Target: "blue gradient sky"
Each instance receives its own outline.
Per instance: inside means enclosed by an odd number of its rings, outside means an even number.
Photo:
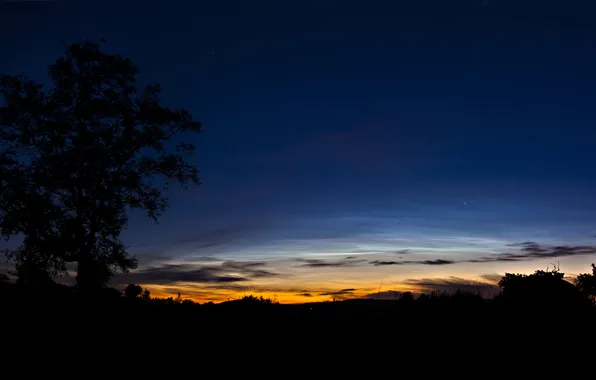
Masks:
[[[596,8],[591,1],[459,1],[264,1],[170,2],[110,1],[14,3],[0,5],[9,16],[0,28],[3,35],[0,72],[23,73],[43,81],[46,65],[62,53],[63,43],[106,37],[106,50],[127,55],[141,67],[140,83],[160,82],[164,90],[164,103],[188,108],[205,125],[205,132],[197,138],[197,161],[203,183],[199,188],[170,191],[172,206],[158,225],[135,212],[123,238],[145,267],[185,262],[200,266],[203,260],[268,261],[290,272],[295,258],[331,259],[344,256],[385,257],[405,249],[409,260],[445,259],[458,261],[511,251],[511,244],[530,241],[546,245],[593,245],[596,233],[596,106]],[[412,278],[438,278],[449,273],[468,278],[507,270],[530,271],[559,259],[550,258],[529,262],[406,266],[383,268],[363,263],[329,273],[313,267],[300,273],[301,278],[283,277],[287,287],[308,277],[313,284],[362,279],[376,284],[392,269],[397,281]],[[596,260],[594,253],[560,258],[562,269],[575,274]],[[195,281],[196,298],[219,291]],[[177,282],[162,290],[166,294],[183,285]]]

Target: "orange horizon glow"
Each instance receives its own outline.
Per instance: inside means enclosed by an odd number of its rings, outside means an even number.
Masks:
[[[509,263],[496,263],[487,270],[474,264],[450,265],[428,268],[380,267],[318,268],[295,268],[291,270],[280,263],[271,265],[284,271],[284,276],[240,282],[239,289],[235,289],[236,284],[210,284],[190,282],[181,282],[166,284],[138,283],[144,288],[150,290],[152,298],[176,298],[179,292],[182,299],[187,299],[201,303],[211,302],[216,303],[239,299],[249,295],[266,298],[284,304],[293,304],[364,298],[377,298],[388,299],[397,298],[400,292],[410,292],[417,294],[446,290],[440,286],[436,287],[426,284],[431,280],[458,283],[472,291],[476,287],[497,291],[498,278],[506,273],[532,274],[539,269],[546,269],[550,264],[546,261],[536,261]],[[561,263],[561,271],[566,273],[566,279],[572,281],[577,274],[588,272],[594,257],[568,259]],[[492,273],[490,280],[479,273]],[[457,290],[456,284],[449,291]]]
[[[275,302],[286,304],[298,304],[314,302],[324,302],[336,300],[356,299],[363,298],[372,293],[362,290],[357,290],[346,296],[318,295],[314,294],[310,296],[298,295],[292,292],[286,291],[258,291],[260,290],[241,292],[233,292],[221,291],[213,292],[208,296],[197,295],[196,288],[189,287],[182,285],[176,287],[177,291],[173,291],[172,286],[164,286],[148,284],[139,284],[144,288],[150,290],[152,298],[176,298],[179,292],[182,300],[186,299],[201,303],[205,303],[209,302],[218,303],[240,299],[250,295],[258,297],[268,298]],[[424,293],[424,288],[405,287],[391,290],[397,292],[411,292],[415,294]],[[337,292],[343,289],[329,289],[328,292]]]

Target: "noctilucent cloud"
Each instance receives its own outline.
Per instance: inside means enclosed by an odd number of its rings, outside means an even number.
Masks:
[[[105,38],[104,50],[129,56],[140,68],[139,85],[155,82],[162,84],[164,104],[188,108],[205,127],[195,141],[202,186],[170,190],[171,206],[157,226],[139,211],[132,214],[124,240],[141,261],[138,271],[115,279],[115,284],[140,283],[157,295],[181,294],[202,301],[220,301],[251,293],[275,297],[284,302],[337,299],[466,286],[492,287],[500,273],[527,272],[558,264],[570,276],[586,270],[596,259],[596,106],[596,8],[591,1],[474,1],[433,1],[175,2],[107,1],[82,3],[66,1],[2,3],[2,35],[0,71],[47,82],[46,67],[61,54],[66,43]]]

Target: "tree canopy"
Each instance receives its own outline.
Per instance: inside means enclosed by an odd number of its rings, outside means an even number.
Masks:
[[[500,280],[499,285],[502,289],[501,296],[503,300],[514,303],[519,306],[532,307],[540,306],[555,307],[576,303],[580,300],[581,296],[577,288],[570,283],[564,280],[564,274],[557,269],[552,270],[538,270],[534,273],[529,275],[506,273],[504,277]]]
[[[77,263],[77,288],[87,290],[102,287],[117,270],[127,271],[136,266],[136,259],[129,256],[119,237],[127,223],[128,210],[143,209],[156,221],[169,204],[164,192],[170,181],[182,184],[199,183],[197,168],[188,159],[196,147],[187,140],[179,139],[182,134],[200,132],[201,126],[186,109],[174,109],[163,106],[159,101],[160,85],[148,85],[140,94],[136,87],[137,66],[126,57],[101,52],[100,45],[89,41],[68,46],[65,55],[49,66],[48,72],[53,84],[49,90],[21,75],[5,75],[0,77],[0,93],[3,98],[0,109],[0,234],[6,239],[22,235],[22,244],[8,254],[15,260],[19,280],[30,283],[44,283],[65,272],[67,263]]]
[[[587,273],[581,274],[576,278],[575,283],[580,292],[592,300],[592,302],[596,303],[596,265],[592,263],[592,274]]]
[[[130,284],[124,289],[124,293],[125,297],[129,299],[133,299],[138,297],[142,295],[143,291],[142,287],[138,285],[134,284]]]

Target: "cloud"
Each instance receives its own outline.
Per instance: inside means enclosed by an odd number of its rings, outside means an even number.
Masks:
[[[539,259],[576,256],[596,254],[596,247],[592,246],[571,246],[567,245],[563,246],[546,246],[533,242],[524,242],[511,245],[510,246],[519,248],[519,252],[515,253],[504,253],[487,256],[477,259],[467,261],[473,263],[496,262],[506,262],[525,261]]]
[[[175,242],[175,245],[181,245],[185,247],[190,247],[194,249],[203,249],[215,247],[232,244],[258,230],[258,227],[245,225],[240,226],[231,226],[204,231],[182,237]]]
[[[394,261],[388,261],[376,260],[372,260],[374,261],[370,261],[369,263],[375,266],[379,266],[396,265],[403,265],[407,262],[401,261],[402,262]]]
[[[363,297],[364,298],[382,300],[392,300],[399,299],[403,293],[403,292],[391,290],[386,291],[378,292],[368,294]]]
[[[495,254],[474,259],[457,261],[444,259],[417,261],[412,260],[398,261],[388,260],[390,261],[376,260],[370,261],[369,264],[376,266],[399,265],[429,265],[433,266],[457,264],[458,263],[475,263],[498,262],[511,262],[526,261],[540,259],[575,256],[596,254],[596,247],[592,246],[549,246],[543,245],[533,242],[523,242],[507,245],[510,247],[518,248],[518,252],[512,252]]]
[[[508,244],[505,246],[512,247],[523,247],[523,246],[536,244],[536,243],[528,241],[525,241],[527,242],[515,243]]]
[[[182,282],[189,282],[209,284],[227,284],[248,281],[253,278],[274,277],[280,274],[261,268],[266,264],[262,262],[241,262],[227,261],[217,266],[202,266],[194,264],[172,264],[138,270],[124,275],[120,275],[115,277],[112,284],[125,284],[129,283],[146,284],[166,285]]]
[[[172,240],[161,244],[150,245],[150,254],[159,258],[161,256],[172,256],[166,253],[172,250],[181,250],[185,251],[192,250],[204,250],[210,248],[234,245],[241,243],[246,245],[256,235],[266,229],[266,225],[262,221],[254,222],[254,221],[249,224],[242,224],[186,234],[179,236],[172,236]],[[140,253],[145,254],[147,247],[141,246],[132,247]]]
[[[211,291],[218,290],[218,291],[222,290],[238,292],[244,292],[251,291],[254,287],[248,285],[248,282],[242,282],[240,283],[226,283],[206,284],[198,283],[195,287],[203,290],[207,290]]]
[[[423,292],[432,291],[436,291],[450,293],[454,293],[457,291],[463,291],[480,293],[485,296],[492,296],[498,293],[500,289],[497,285],[490,283],[464,279],[456,277],[448,277],[446,278],[434,278],[412,279],[407,279],[401,282],[407,285],[419,287]]]
[[[350,253],[365,254],[376,255],[374,254],[385,255],[408,255],[413,253],[410,249],[390,250],[382,250],[360,249],[355,249],[348,252]]]
[[[279,274],[262,268],[266,264],[263,262],[248,262],[226,261],[221,264],[220,268],[224,271],[229,271],[238,272],[247,277],[252,278],[261,278],[278,276]]]
[[[179,259],[179,260],[193,262],[193,263],[202,262],[218,262],[222,260],[218,258],[213,256],[187,256]]]
[[[448,265],[456,263],[456,261],[450,260],[438,259],[436,260],[427,260],[419,262],[411,262],[414,263],[418,263],[426,265]]]
[[[435,260],[415,261],[408,260],[410,261],[387,261],[375,260],[368,262],[375,266],[399,265],[417,265],[415,264],[424,265],[448,265],[457,263],[457,261],[440,259]]]
[[[341,294],[350,293],[357,290],[354,288],[348,288],[333,292],[328,293],[324,294],[320,294],[323,295],[332,295]]]
[[[305,263],[299,266],[304,267],[316,268],[333,267],[346,267],[353,266],[359,263],[365,262],[365,260],[353,260],[353,259],[346,261],[333,261],[329,260],[309,259],[303,259],[300,258],[295,260],[296,261]]]
[[[308,293],[298,293],[297,295],[304,297],[313,297],[312,294]]]
[[[351,298],[355,297],[353,293],[358,289],[352,288],[347,288],[337,291],[329,292],[318,294],[321,296],[330,296],[335,299],[339,299],[338,300]]]
[[[142,244],[130,246],[130,252],[138,257],[142,258],[142,265],[144,266],[166,262],[174,258],[177,260],[186,260],[195,262],[217,260],[209,256],[204,256],[206,252],[223,249],[224,247],[241,245],[246,246],[253,244],[258,237],[259,234],[267,228],[265,223],[261,221],[254,221],[249,224],[243,224],[188,233],[174,234],[169,234],[167,239],[163,240],[159,243],[151,244]],[[201,252],[200,256],[192,254],[190,256],[188,252]]]
[[[480,276],[482,279],[489,283],[496,284],[498,284],[503,276],[504,275],[496,274],[498,273],[494,273],[492,274],[485,274]]]
[[[114,282],[122,284],[123,283],[157,284],[162,285],[172,284],[180,282],[215,283],[226,283],[247,281],[247,278],[239,276],[234,276],[220,275],[219,269],[214,267],[197,267],[193,265],[181,264],[183,265],[168,265],[157,267],[149,268],[139,271],[132,272],[126,275],[117,276]]]

